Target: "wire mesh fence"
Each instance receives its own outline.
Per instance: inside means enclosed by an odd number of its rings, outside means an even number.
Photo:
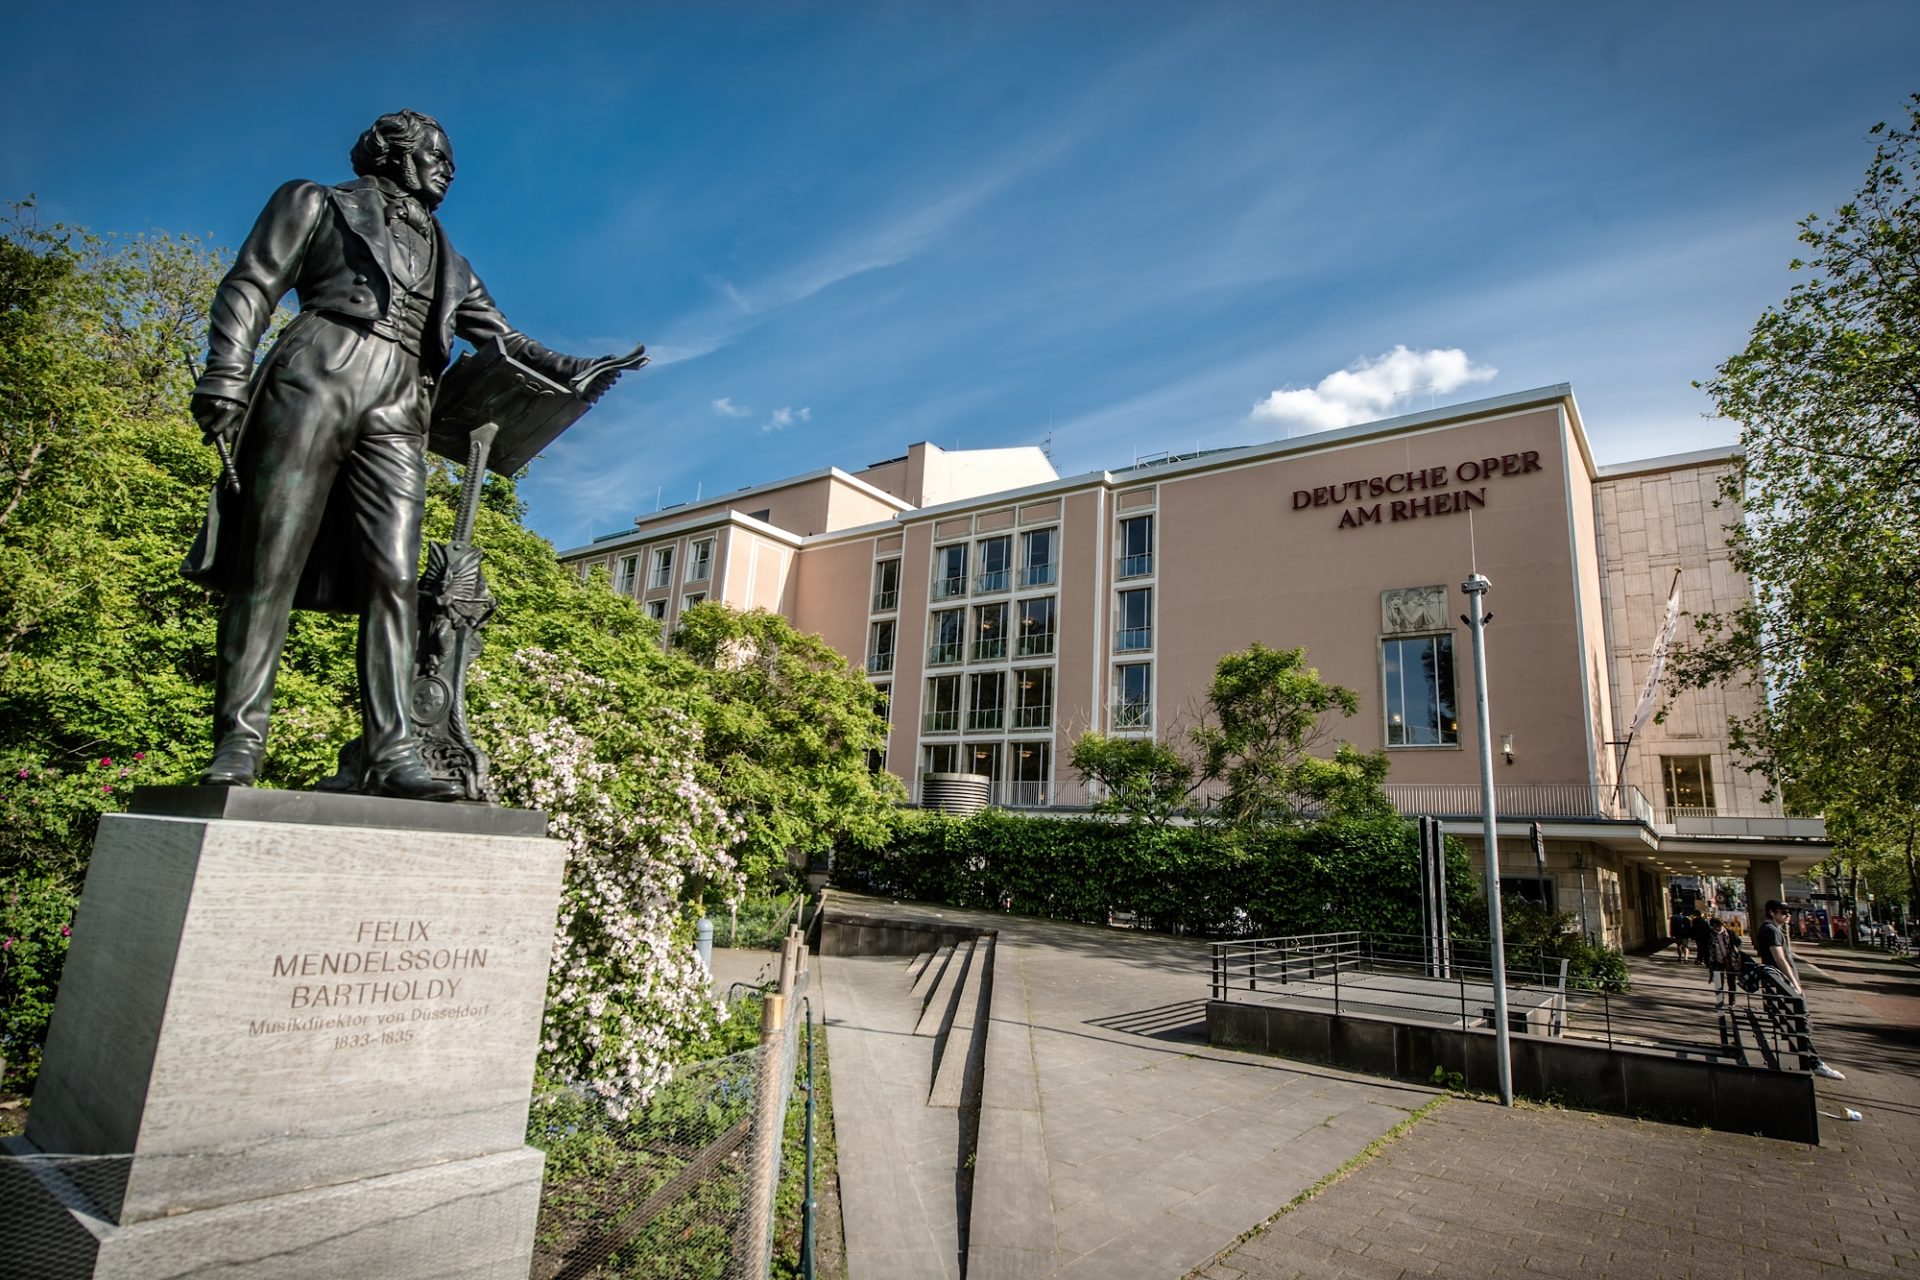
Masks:
[[[1566,960],[1544,953],[1509,949],[1504,953],[1509,1029],[1512,1034],[1561,1037],[1698,1059],[1793,1070],[1809,1069],[1815,1059],[1804,1001],[1772,970],[1758,965],[1714,975],[1710,985],[1639,992],[1592,991],[1568,980]],[[1210,985],[1213,999],[1267,1002],[1338,1015],[1353,1014],[1458,1029],[1492,1028],[1495,1016],[1492,956],[1487,943],[1449,942],[1439,948],[1419,936],[1344,932],[1242,940],[1212,944]]]
[[[780,981],[771,991],[751,991],[739,1000],[762,1027],[759,1045],[724,1057],[684,1064],[644,1107],[615,1118],[589,1089],[564,1088],[535,1099],[529,1118],[528,1142],[545,1153],[547,1162],[530,1280],[756,1280],[767,1275],[772,1254],[784,1124],[793,1093],[801,1043],[796,1012],[808,982],[804,948],[793,938],[784,954]]]

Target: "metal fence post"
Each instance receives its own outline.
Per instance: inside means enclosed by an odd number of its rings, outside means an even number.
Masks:
[[[1226,1000],[1225,959],[1224,944],[1215,943],[1212,948],[1211,963],[1211,992],[1213,1000]]]

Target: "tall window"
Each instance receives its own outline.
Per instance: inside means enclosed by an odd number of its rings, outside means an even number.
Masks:
[[[974,610],[974,637],[971,656],[974,661],[995,661],[1007,657],[1008,605],[1002,602],[994,604],[976,606]]]
[[[971,672],[969,676],[968,708],[966,727],[971,731],[989,731],[1003,729],[1007,678],[1005,671]]]
[[[1459,740],[1452,645],[1450,634],[1386,639],[1383,644],[1386,728],[1387,746],[1418,746],[1457,745]]]
[[[1120,592],[1116,619],[1117,625],[1115,648],[1117,652],[1131,652],[1152,648],[1152,588],[1138,588]]]
[[[877,562],[874,568],[872,607],[873,612],[885,612],[895,610],[898,605],[901,563],[899,559],[890,559]]]
[[[959,675],[942,675],[928,678],[923,730],[927,732],[955,732],[959,729],[961,688]]]
[[[638,556],[625,556],[620,558],[614,582],[614,590],[621,595],[632,595],[637,582],[638,572]]]
[[[706,582],[711,576],[714,543],[713,539],[703,539],[691,543],[691,560],[688,572],[688,582]]]
[[[1057,616],[1056,597],[1048,596],[1020,601],[1019,608],[1017,655],[1024,657],[1051,655],[1054,651]]]
[[[1120,527],[1120,558],[1118,577],[1123,578],[1145,576],[1153,573],[1153,515],[1144,515],[1122,519]]]
[[[963,655],[965,610],[956,608],[933,613],[927,659],[929,665],[961,663]]]
[[[891,725],[891,686],[887,684],[878,684],[874,686],[875,710],[882,720]],[[877,773],[886,770],[888,756],[887,745],[887,735],[883,735],[881,743],[878,747],[870,748],[867,753],[867,762],[870,772]]]
[[[1055,584],[1057,576],[1057,555],[1058,529],[1046,528],[1023,533],[1019,579],[1019,585],[1024,588]]]
[[[983,776],[990,780],[989,796],[996,799],[1000,778],[1000,757],[1003,743],[995,742],[982,743],[967,743],[962,748],[962,757],[967,772]]]
[[[960,543],[936,548],[932,593],[935,600],[945,599],[965,595],[967,586],[966,578],[968,548],[966,544]]]
[[[653,549],[651,572],[648,585],[650,589],[667,587],[671,585],[674,559],[674,549],[671,545]]]
[[[1041,807],[1047,805],[1050,776],[1050,744],[1043,742],[1018,742],[1009,744],[1011,777],[1009,803],[1012,807]]]
[[[1049,667],[1020,669],[1014,672],[1014,713],[1013,728],[1017,730],[1050,728],[1052,724],[1053,700],[1053,670]]]
[[[646,602],[645,608],[648,616],[657,622],[664,622],[667,609],[667,601],[663,599]]]
[[[942,743],[926,745],[924,751],[925,773],[950,773],[962,771],[962,749],[959,743]]]
[[[682,611],[703,602],[706,598],[706,592],[694,592],[685,594],[682,601]]]
[[[1133,729],[1151,727],[1151,665],[1144,663],[1122,664],[1116,669],[1113,725],[1114,729]]]
[[[895,666],[896,636],[896,622],[890,619],[873,622],[870,627],[867,668],[869,672],[879,674],[893,671]]]
[[[1009,587],[1011,575],[1012,542],[1010,534],[982,540],[978,545],[978,569],[975,586],[976,591],[983,593],[1003,591]]]
[[[1662,756],[1661,760],[1666,804],[1669,815],[1706,816],[1716,812],[1710,756]]]

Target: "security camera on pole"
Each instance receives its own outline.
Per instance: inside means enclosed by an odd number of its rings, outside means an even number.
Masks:
[[[1490,952],[1500,1100],[1503,1106],[1512,1106],[1513,1099],[1504,951],[1504,933],[1499,887],[1497,820],[1493,776],[1493,755],[1487,687],[1484,628],[1489,616],[1483,612],[1484,595],[1490,588],[1490,581],[1475,570],[1461,586],[1470,606],[1466,621],[1472,633],[1483,818],[1483,839],[1486,863],[1486,893],[1489,905]]]

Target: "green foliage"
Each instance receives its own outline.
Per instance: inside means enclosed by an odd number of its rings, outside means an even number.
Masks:
[[[9,1090],[29,1088],[38,1071],[46,1024],[51,1015],[60,969],[67,950],[77,896],[60,875],[37,874],[11,878],[0,892],[0,1056],[5,1058],[6,1075],[0,1086]]]
[[[1094,809],[1157,826],[1189,810],[1195,792],[1216,792],[1217,817],[1252,830],[1275,824],[1296,825],[1314,818],[1390,818],[1396,813],[1382,786],[1390,765],[1383,751],[1366,753],[1340,741],[1330,757],[1313,754],[1329,736],[1325,717],[1336,710],[1346,718],[1358,713],[1358,697],[1351,689],[1323,682],[1302,648],[1277,650],[1258,643],[1221,657],[1209,688],[1207,719],[1186,733],[1191,757],[1171,743],[1087,733],[1075,742],[1070,760],[1077,773],[1099,793]]]
[[[1920,477],[1920,94],[1908,100],[1906,124],[1874,126],[1878,143],[1859,193],[1828,217],[1810,216],[1799,225],[1808,256],[1791,264],[1801,278],[1782,303],[1761,315],[1744,350],[1726,360],[1706,387],[1720,414],[1741,424],[1742,464],[1723,486],[1732,563],[1753,581],[1753,601],[1729,613],[1696,617],[1698,640],[1675,656],[1676,687],[1744,686],[1752,711],[1730,722],[1735,750],[1799,811],[1825,811],[1833,833],[1854,858],[1897,866],[1914,909],[1920,910],[1920,864],[1915,857],[1920,807],[1920,507],[1912,499]]]
[[[1204,827],[1126,825],[1109,821],[1033,818],[992,810],[962,820],[931,814],[907,815],[890,850],[843,850],[835,861],[835,882],[867,892],[1088,923],[1106,923],[1113,915],[1129,915],[1152,928],[1222,936],[1264,936],[1340,930],[1413,934],[1419,929],[1417,828],[1397,818],[1334,819],[1309,826],[1233,831]],[[1448,844],[1449,901],[1464,905],[1472,895],[1473,876],[1463,849]]]
[[[894,804],[905,795],[892,776],[867,767],[868,752],[885,747],[886,727],[864,675],[817,636],[799,632],[783,616],[764,611],[739,612],[715,603],[703,603],[682,612],[673,650],[700,668],[703,697],[696,705],[713,767],[708,780],[744,825],[738,854],[750,880],[763,881],[792,864],[805,865],[846,841],[868,842],[885,836]]]
[[[1506,952],[1512,956],[1539,957],[1555,969],[1559,960],[1567,960],[1569,985],[1582,989],[1622,993],[1630,988],[1630,974],[1622,953],[1580,931],[1573,912],[1551,910],[1528,899],[1512,895],[1501,896],[1502,928]],[[1484,942],[1488,935],[1488,917],[1485,896],[1476,893],[1464,912],[1466,923],[1457,936]]]
[[[1159,740],[1105,735],[1089,731],[1073,743],[1070,765],[1097,793],[1094,811],[1121,815],[1160,826],[1185,809],[1194,786],[1194,767],[1172,746]]]

